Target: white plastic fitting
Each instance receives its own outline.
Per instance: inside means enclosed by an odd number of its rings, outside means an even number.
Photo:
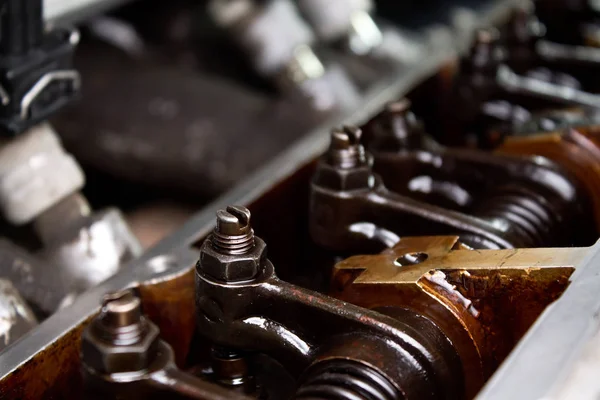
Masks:
[[[315,39],[313,32],[300,16],[294,4],[289,0],[273,0],[261,3],[251,0],[213,0],[209,5],[209,11],[212,17],[222,28],[227,29],[250,56],[257,72],[265,76],[270,77],[277,74],[289,64],[296,56],[296,52],[299,47],[312,44]]]
[[[81,189],[84,184],[84,176],[81,169],[73,157],[65,152],[56,133],[49,124],[44,123],[34,127],[17,137],[0,141],[0,209],[6,219],[13,224],[18,225],[29,223],[37,216],[67,196]]]

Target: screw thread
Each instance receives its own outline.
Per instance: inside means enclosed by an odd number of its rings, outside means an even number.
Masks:
[[[254,246],[254,233],[250,225],[250,212],[247,208],[239,206],[230,206],[223,210],[217,211],[217,223],[212,235],[211,240],[213,248],[223,254],[232,255],[240,255],[249,252]]]
[[[359,142],[363,132],[357,127],[349,127],[347,126],[342,129],[336,129],[332,131],[330,148],[328,154],[328,160],[331,165],[344,169],[348,169],[363,165],[367,163],[367,158],[364,146]]]
[[[244,254],[250,251],[254,246],[254,234],[253,230],[245,234],[239,235],[228,235],[222,234],[215,229],[212,236],[211,242],[215,249],[225,254],[235,255]]]

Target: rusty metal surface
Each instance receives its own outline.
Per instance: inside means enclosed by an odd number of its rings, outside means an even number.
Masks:
[[[224,388],[185,372],[174,365],[174,349],[159,337],[160,330],[141,310],[141,300],[131,289],[106,294],[100,312],[82,332],[81,359],[85,398],[102,399],[112,398],[117,399],[145,399],[149,397],[156,397],[157,391],[163,392],[163,396],[180,395],[194,399],[207,400],[211,399],[218,400],[230,399],[249,400],[249,397],[238,395],[231,393]]]
[[[0,393],[0,399],[73,399],[82,398],[82,385],[80,369],[79,353],[82,331],[99,309],[100,299],[112,286],[109,280],[87,293],[96,299],[96,304],[90,311],[89,316],[79,319],[72,329],[67,330],[55,340],[37,349],[34,357],[24,360],[20,367],[5,375]],[[141,295],[142,305],[157,324],[163,333],[163,338],[174,347],[176,360],[180,362],[186,357],[194,323],[192,314],[178,312],[183,308],[192,309],[194,301],[192,265],[197,257],[195,253],[180,253],[171,255],[172,260],[155,259],[141,266],[144,270],[130,271],[131,278],[121,283],[127,286],[138,286]],[[32,332],[22,338],[22,343],[35,338],[40,332]],[[59,314],[70,315],[73,311],[73,306],[63,309]],[[123,289],[119,284],[116,288]]]
[[[533,133],[526,136],[508,136],[496,151],[509,154],[524,154],[529,155],[533,154],[543,156],[556,162],[566,169],[584,185],[588,196],[593,204],[593,209],[596,226],[600,228],[600,193],[598,189],[600,185],[600,141],[598,135],[598,129],[597,125],[568,128],[563,131]]]
[[[331,295],[346,301],[371,309],[388,305],[404,307],[421,312],[439,326],[455,345],[463,361],[464,375],[467,380],[467,397],[475,396],[482,385],[547,305],[556,300],[568,285],[569,277],[588,252],[587,248],[493,250],[455,250],[458,237],[404,237],[395,247],[378,255],[354,256],[337,264],[334,269]],[[423,262],[400,266],[403,255],[417,253],[427,255]]]
[[[590,359],[594,365],[595,355],[588,352],[589,346],[593,345],[599,329],[598,320],[598,274],[600,247],[596,244],[582,261],[571,278],[571,283],[559,301],[547,308],[478,396],[477,399],[501,399],[512,398],[516,399],[549,398],[563,399],[578,398],[594,398],[598,396],[596,376],[580,375],[581,367]]]
[[[81,324],[95,314],[100,296],[107,291],[118,289],[136,282],[156,279],[156,275],[147,270],[150,260],[178,249],[184,249],[204,237],[212,226],[213,210],[228,204],[247,204],[253,202],[266,192],[272,191],[280,183],[298,178],[306,174],[294,175],[299,168],[311,162],[327,146],[326,129],[340,122],[357,122],[365,119],[381,108],[384,103],[405,93],[408,88],[433,71],[448,54],[439,52],[419,66],[419,70],[411,71],[399,80],[392,79],[369,92],[363,109],[356,113],[349,113],[342,118],[334,117],[325,125],[325,129],[318,129],[254,174],[239,186],[210,205],[206,210],[195,215],[177,232],[151,249],[139,259],[132,262],[130,271],[121,273],[99,286],[85,293],[77,304],[47,320],[39,334],[27,336],[4,354],[0,368],[0,373],[5,384],[0,391],[0,398],[14,398],[18,396],[29,398],[62,398],[69,393],[69,385],[74,389],[79,385],[75,372],[78,367],[71,357],[77,357],[72,346],[78,346],[77,339],[69,333],[73,329],[80,332]],[[51,370],[56,360],[61,361],[61,371]],[[190,266],[180,269],[181,273],[190,271]],[[42,384],[37,380],[44,376]],[[275,235],[276,228],[269,233]]]
[[[212,227],[214,219],[213,210],[229,204],[248,204],[292,176],[298,167],[315,158],[326,147],[328,126],[341,122],[341,117],[310,135],[255,173],[241,185],[189,219],[176,233],[160,242],[114,277],[83,294],[75,304],[47,319],[35,335],[27,335],[1,355],[0,374],[5,384],[1,393],[7,400],[25,395],[29,398],[43,398],[45,393],[56,398],[66,398],[77,385],[78,362],[76,358],[78,345],[77,333],[81,334],[82,324],[96,313],[102,295],[108,291],[121,289],[136,282],[154,279],[156,275],[147,268],[149,262],[157,257],[180,251],[186,252],[186,248],[204,237]],[[352,121],[364,119],[379,109],[388,101],[404,92],[417,81],[434,72],[440,62],[446,58],[445,53],[439,53],[437,58],[430,59],[431,64],[423,65],[420,70],[373,90],[363,112],[345,116]],[[45,377],[43,386],[38,381],[31,378],[37,375]],[[189,272],[195,259],[194,254],[188,267],[181,266]],[[59,360],[60,372],[54,365]]]
[[[418,399],[463,398],[463,379],[457,354],[439,328],[422,316],[402,311],[374,312],[283,281],[276,277],[273,264],[266,258],[265,243],[253,234],[250,223],[250,213],[245,207],[231,207],[217,212],[217,225],[211,235],[203,243],[196,269],[196,306],[199,330],[202,336],[219,346],[267,354],[282,364],[293,376],[298,377],[305,369],[308,377],[312,375],[311,370],[324,362],[353,361],[373,369],[387,380],[395,393],[392,398],[401,397]],[[333,391],[359,392],[354,382],[346,380],[342,383],[330,382]],[[253,269],[245,263],[232,264],[232,260],[244,261],[247,256],[259,251],[263,254]],[[303,398],[317,389],[307,377],[307,383],[299,387],[295,398]],[[233,270],[230,274],[215,273],[214,264]]]

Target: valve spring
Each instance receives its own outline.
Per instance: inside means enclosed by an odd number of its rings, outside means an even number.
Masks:
[[[311,368],[296,392],[294,398],[296,400],[304,399],[321,400],[393,400],[404,398],[389,380],[376,370],[360,363],[346,360],[332,360],[325,362],[319,363]]]
[[[564,219],[561,210],[552,204],[542,195],[526,188],[514,186],[505,186],[500,188],[493,195],[488,197],[478,205],[474,213],[478,217],[493,221],[504,220],[510,224],[518,239],[518,243],[511,240],[516,247],[530,247],[551,245],[560,234]]]
[[[251,250],[255,243],[254,240],[254,232],[251,228],[249,232],[241,235],[226,235],[219,232],[217,230],[213,231],[212,238],[212,242],[213,246],[224,254],[235,255],[245,254]]]

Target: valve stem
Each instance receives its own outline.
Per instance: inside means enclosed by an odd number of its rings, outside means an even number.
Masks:
[[[250,222],[250,212],[247,208],[239,206],[229,206],[224,210],[217,211],[217,223],[212,236],[212,245],[214,249],[224,254],[231,255],[247,254],[254,246],[254,232],[251,227]]]
[[[328,155],[328,160],[331,165],[337,167],[344,169],[348,169],[367,164],[367,159],[364,147],[360,142],[362,135],[362,129],[352,126],[345,126],[341,129],[334,129],[331,134],[331,143]]]

